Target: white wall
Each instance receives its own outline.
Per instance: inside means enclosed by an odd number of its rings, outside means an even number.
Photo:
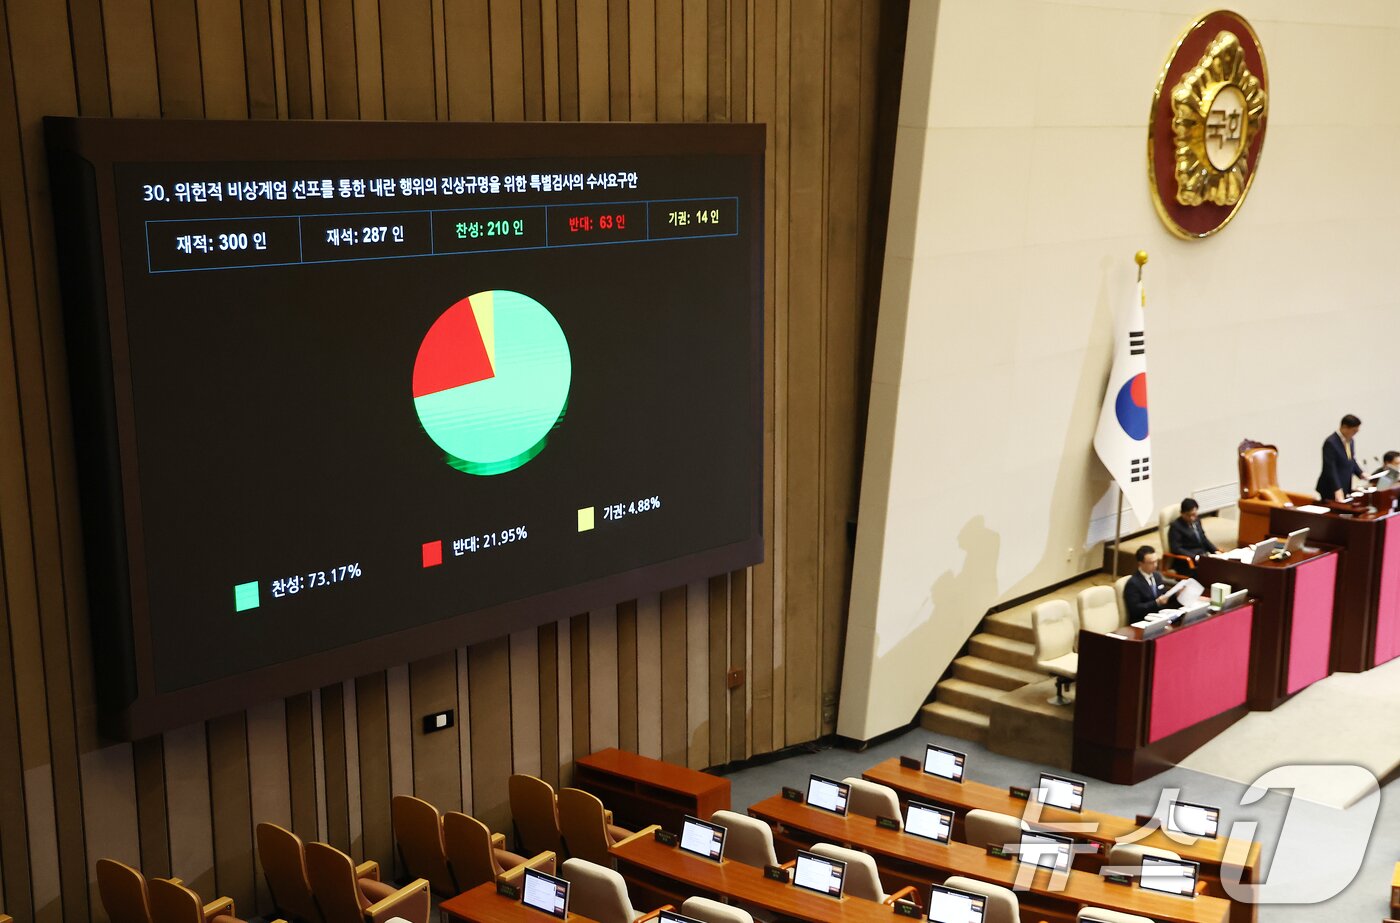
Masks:
[[[1116,500],[1090,446],[1108,369],[1113,307],[1132,294],[1134,251],[1147,248],[1149,386],[1157,507],[1200,489],[1236,481],[1235,450],[1242,436],[1279,444],[1283,485],[1311,490],[1317,474],[1320,442],[1346,411],[1364,418],[1358,446],[1365,457],[1400,445],[1400,380],[1394,355],[1400,334],[1400,3],[1392,0],[1238,0],[1231,7],[1251,21],[1265,46],[1271,97],[1266,141],[1253,191],[1230,227],[1206,241],[1179,241],[1164,230],[1152,207],[1146,173],[1146,124],[1156,79],[1179,33],[1205,8],[1193,0],[913,0],[911,12],[838,732],[862,740],[908,722],[988,607],[1090,569],[1101,557],[1085,544],[1092,508],[1111,512]]]

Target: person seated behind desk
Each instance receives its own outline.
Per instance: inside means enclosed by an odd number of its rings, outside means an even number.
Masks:
[[[1384,454],[1382,467],[1372,473],[1372,477],[1380,475],[1375,482],[1376,488],[1383,489],[1393,486],[1400,481],[1400,451],[1391,450]]]
[[[1151,545],[1143,545],[1136,550],[1137,571],[1127,581],[1124,587],[1124,600],[1130,623],[1142,620],[1147,615],[1158,611],[1167,605],[1169,599],[1166,595],[1167,583],[1158,572],[1158,555]]]
[[[1205,554],[1217,553],[1218,549],[1206,535],[1200,522],[1198,502],[1189,496],[1181,501],[1179,517],[1171,523],[1168,534],[1169,546],[1171,553],[1192,558],[1192,569],[1196,559]]]

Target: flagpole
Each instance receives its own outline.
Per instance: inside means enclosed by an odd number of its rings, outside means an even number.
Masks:
[[[1121,540],[1122,523],[1124,496],[1121,486],[1119,486],[1114,543],[1113,541],[1112,563],[1113,575],[1115,579],[1119,576],[1120,560],[1119,548]],[[1134,256],[1137,267],[1137,284],[1141,286],[1144,266],[1148,261],[1148,253],[1144,250],[1138,250]]]

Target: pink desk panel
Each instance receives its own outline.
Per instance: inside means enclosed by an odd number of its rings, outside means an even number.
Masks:
[[[1247,696],[1253,605],[1247,605],[1202,622],[1168,633],[1151,642],[1154,646],[1148,737],[1150,742],[1157,741],[1245,703]]]
[[[1373,666],[1378,666],[1400,655],[1400,517],[1393,517],[1386,522],[1382,555],[1379,595],[1377,603],[1377,615]]]
[[[1286,691],[1291,694],[1328,676],[1336,578],[1339,559],[1338,554],[1328,554],[1299,565],[1296,570],[1292,613]]]

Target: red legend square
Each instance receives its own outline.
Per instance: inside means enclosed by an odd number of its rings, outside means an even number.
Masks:
[[[442,562],[442,542],[439,540],[422,544],[422,566],[425,568],[440,565]]]

